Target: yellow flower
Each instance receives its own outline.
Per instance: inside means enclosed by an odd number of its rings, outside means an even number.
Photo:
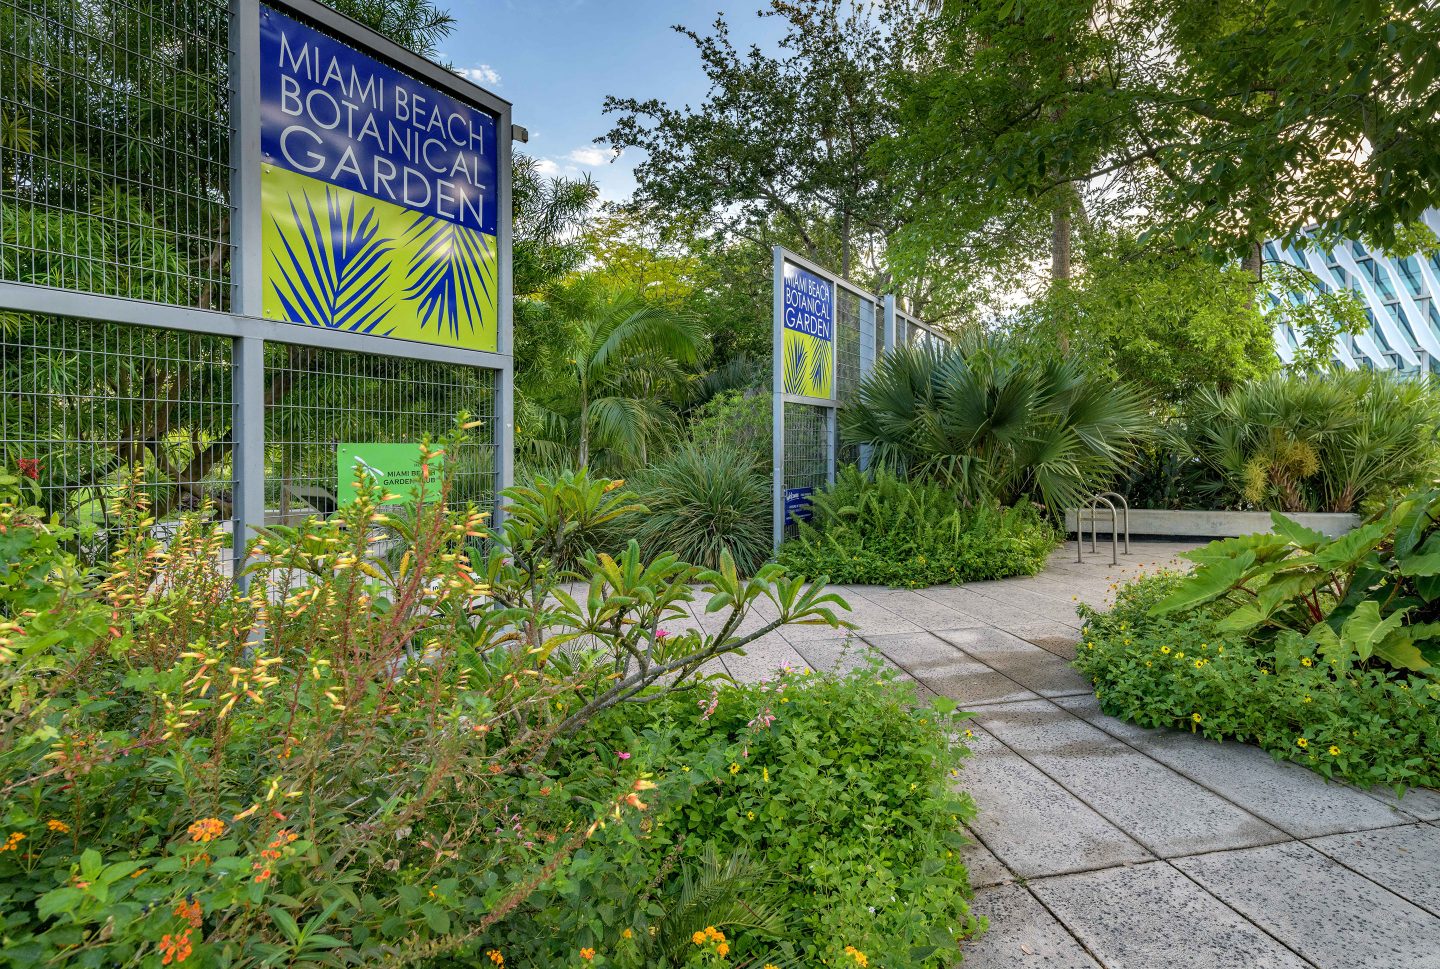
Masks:
[[[0,845],[0,852],[11,851],[17,851],[19,843],[26,839],[26,835],[20,832],[12,832],[8,837],[3,845]]]
[[[633,937],[633,932],[630,928],[626,928],[621,934],[622,938],[627,940]]]
[[[690,772],[691,768],[687,765],[681,767],[681,771],[684,772]]]
[[[718,956],[722,958],[727,957],[729,949],[728,943],[722,942],[717,945],[715,951]]]
[[[692,942],[698,946],[704,945],[706,941],[706,934],[702,931],[695,931],[692,936]]]
[[[1168,646],[1162,646],[1161,649],[1162,654],[1167,654],[1167,655],[1171,652],[1171,648]]]
[[[754,821],[755,819],[755,814],[753,810],[747,812],[747,820]]]
[[[1328,748],[1328,753],[1332,756],[1339,756],[1342,750],[1336,745],[1332,745]]]
[[[1176,653],[1177,659],[1182,660],[1185,658],[1185,654],[1182,650]]]
[[[1192,722],[1199,724],[1202,720],[1202,716],[1198,712],[1192,714]]]
[[[69,833],[71,829],[68,824],[58,819],[50,819],[47,823],[47,828],[52,831],[60,833]]]
[[[1308,740],[1303,737],[1297,739],[1296,743],[1300,748],[1304,749],[1308,747]]]
[[[733,775],[737,774],[741,769],[740,765],[733,761],[729,768],[729,772]]]
[[[580,949],[579,955],[584,961],[589,961],[593,960],[595,953],[595,949],[588,947]]]
[[[504,959],[502,954],[493,948],[487,951],[487,956],[492,963],[497,966],[504,966]]]
[[[1312,666],[1313,662],[1311,658],[1307,656],[1308,657],[1302,657],[1301,660],[1302,665],[1308,668]]]
[[[1301,702],[1308,703],[1312,702],[1312,697],[1309,695],[1305,695]]]
[[[764,782],[768,783],[769,780],[768,767],[764,767],[762,770],[762,778]]]

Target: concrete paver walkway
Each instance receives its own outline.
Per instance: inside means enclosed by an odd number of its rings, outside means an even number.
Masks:
[[[823,668],[863,662],[867,645],[931,693],[952,697],[975,713],[973,751],[960,781],[979,806],[969,864],[978,913],[990,916],[991,930],[966,950],[966,966],[1105,969],[1320,967],[1339,969],[1440,969],[1440,791],[1412,791],[1403,798],[1331,783],[1297,765],[1279,764],[1254,746],[1213,743],[1185,732],[1144,730],[1101,714],[1084,677],[1069,665],[1080,631],[1075,601],[1105,605],[1115,582],[1144,568],[1168,563],[1188,545],[1138,542],[1119,568],[1110,568],[1108,549],[1076,565],[1073,544],[1058,552],[1041,576],[913,591],[841,586],[860,630],[852,637],[817,627],[796,627],[768,636],[745,656],[723,659],[731,675],[754,680],[787,663]]]

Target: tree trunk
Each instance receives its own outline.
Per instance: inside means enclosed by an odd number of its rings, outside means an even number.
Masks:
[[[579,420],[579,437],[578,460],[579,469],[588,467],[590,433],[589,422],[589,404],[588,395],[582,386],[581,393]]]
[[[851,214],[847,205],[842,216],[842,243],[841,266],[841,277],[850,279],[851,245]]]
[[[1252,307],[1257,304],[1263,280],[1263,253],[1262,242],[1254,242],[1249,250],[1242,260],[1242,268],[1254,277],[1254,285],[1249,302]]]
[[[1072,250],[1072,226],[1069,193],[1065,193],[1065,197],[1052,208],[1051,266],[1053,284],[1071,279]]]

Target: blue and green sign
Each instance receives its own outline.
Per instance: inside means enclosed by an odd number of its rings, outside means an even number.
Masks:
[[[273,8],[260,8],[264,313],[266,317],[321,328],[374,334],[470,349],[496,351],[498,343],[498,146],[496,117],[418,81]]]
[[[782,285],[782,332],[783,386],[786,393],[826,399],[833,398],[835,362],[834,354],[835,308],[834,287],[829,281],[787,261],[784,265]]]

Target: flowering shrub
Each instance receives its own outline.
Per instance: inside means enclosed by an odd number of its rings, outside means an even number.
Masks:
[[[1103,710],[1146,727],[1177,727],[1213,738],[1252,741],[1280,758],[1299,762],[1323,774],[1363,785],[1440,786],[1440,683],[1426,677],[1358,660],[1353,653],[1330,651],[1250,638],[1225,625],[1234,604],[1203,604],[1169,615],[1156,615],[1156,608],[1193,580],[1169,572],[1143,578],[1122,588],[1110,613],[1081,608],[1087,621],[1075,664],[1094,681]]]
[[[952,492],[937,484],[904,481],[882,470],[870,477],[852,467],[843,470],[832,488],[813,497],[813,522],[800,524],[797,536],[782,546],[776,559],[790,570],[802,575],[825,575],[835,582],[913,587],[984,580],[1038,573],[1060,541],[1058,534],[1029,503],[1006,509],[987,506],[965,507]]]
[[[587,556],[570,572],[558,565],[577,525],[624,511],[612,483],[571,478],[513,494],[504,528],[489,532],[478,510],[447,508],[448,482],[427,473],[436,451],[425,449],[413,514],[401,519],[362,476],[356,501],[330,520],[264,530],[242,589],[220,572],[224,536],[195,515],[163,542],[154,536],[140,473],[114,510],[128,525],[105,574],[89,582],[65,550],[66,530],[21,499],[19,479],[0,477],[0,955],[10,965],[269,965],[404,964],[448,959],[504,965],[503,924],[523,904],[541,904],[650,817],[654,769],[575,746],[594,716],[692,682],[705,662],[787,621],[837,623],[838,599],[770,568],[742,581],[728,560],[703,573],[666,556],[645,562],[633,544],[617,558]],[[695,583],[707,592],[719,630],[660,635],[694,596]],[[546,781],[560,754],[585,784],[573,794]],[[566,959],[604,962],[597,947],[576,936]],[[764,599],[767,619],[745,622]],[[398,536],[404,552],[380,555]]]
[[[570,868],[560,891],[574,906],[551,906],[534,897],[500,929],[508,933],[507,947],[528,965],[563,965],[565,940],[581,939],[611,965],[857,966],[917,967],[953,965],[958,941],[980,929],[968,906],[968,878],[960,857],[964,822],[974,815],[973,802],[952,788],[965,750],[948,700],[917,706],[913,690],[874,668],[841,676],[785,670],[767,684],[672,692],[648,706],[614,708],[565,743],[568,754],[545,784],[573,793],[597,791],[594,780],[569,767],[591,753],[655,782],[646,816],[630,828],[611,827],[595,837],[606,846]]]

